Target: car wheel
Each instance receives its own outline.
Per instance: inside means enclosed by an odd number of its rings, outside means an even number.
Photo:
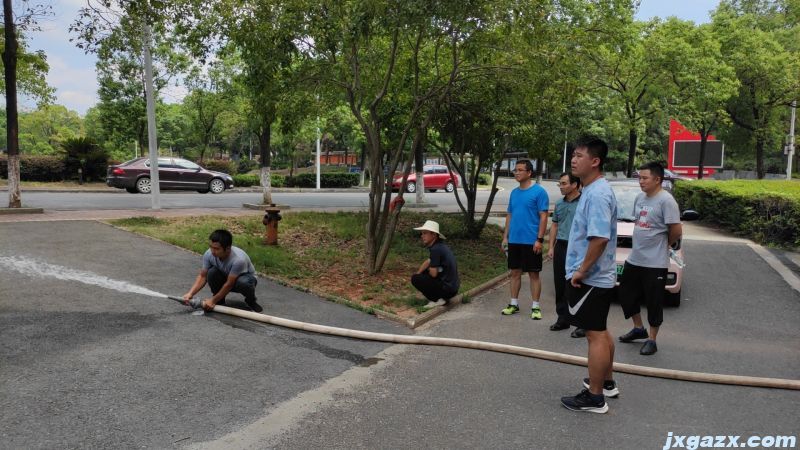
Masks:
[[[137,180],[136,185],[136,190],[140,193],[145,194],[149,194],[151,191],[151,181],[149,177],[142,177]]]
[[[128,187],[129,188],[125,188],[125,189],[128,193],[135,194],[139,192],[137,189],[138,188],[134,188]]]
[[[222,193],[225,189],[225,185],[223,181],[218,178],[216,178],[211,180],[209,184],[209,191],[215,194],[219,194]]]
[[[406,185],[406,191],[409,193],[415,193],[416,189],[416,183],[412,181],[408,181]]]
[[[667,292],[664,301],[664,306],[676,307],[680,307],[681,295],[681,290],[676,293],[671,293]]]
[[[448,182],[445,186],[445,191],[449,193],[453,192],[455,187],[454,183],[452,181],[448,181]]]

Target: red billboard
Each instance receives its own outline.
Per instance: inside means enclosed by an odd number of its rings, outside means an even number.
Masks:
[[[698,168],[700,155],[700,135],[687,129],[676,120],[670,120],[670,128],[667,163],[668,169],[680,174],[696,176]],[[724,158],[724,143],[716,139],[713,135],[709,135],[704,156],[704,176],[711,175],[718,169],[723,168]]]

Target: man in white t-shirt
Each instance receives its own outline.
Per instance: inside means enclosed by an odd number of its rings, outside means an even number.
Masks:
[[[632,239],[633,243],[632,250],[625,263],[619,289],[619,298],[626,318],[632,318],[634,326],[633,330],[618,338],[622,342],[631,342],[641,339],[647,339],[640,350],[641,355],[652,355],[657,351],[656,338],[663,319],[663,301],[669,264],[669,248],[681,238],[682,232],[679,207],[670,193],[661,188],[665,169],[658,163],[652,162],[639,167],[639,183],[643,192],[638,195],[634,203],[635,226]],[[639,304],[642,299],[647,306],[648,322],[650,326],[649,334],[643,325]]]

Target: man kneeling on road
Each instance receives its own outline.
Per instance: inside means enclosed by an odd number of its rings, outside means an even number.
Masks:
[[[460,284],[455,257],[449,247],[441,241],[446,238],[441,233],[437,222],[428,220],[420,227],[413,229],[421,232],[421,239],[423,244],[429,251],[429,259],[424,261],[417,272],[412,276],[411,281],[414,287],[422,293],[429,301],[425,308],[428,309],[446,304],[450,298],[455,296],[460,288]]]
[[[255,288],[257,284],[254,267],[248,255],[241,249],[232,245],[233,239],[232,235],[228,230],[220,229],[211,233],[209,247],[202,259],[202,267],[192,287],[183,297],[186,304],[204,287],[207,282],[213,294],[212,298],[204,299],[200,305],[207,311],[213,310],[215,305],[225,305],[225,297],[230,292],[240,293],[244,296],[246,304],[255,312],[262,312],[263,308],[258,304],[255,294]]]

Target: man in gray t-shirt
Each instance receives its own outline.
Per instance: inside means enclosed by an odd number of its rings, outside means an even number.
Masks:
[[[213,294],[211,298],[202,300],[202,308],[208,311],[213,310],[214,306],[219,304],[224,305],[226,295],[230,292],[241,293],[245,298],[246,303],[253,311],[260,312],[264,309],[257,302],[255,291],[257,280],[255,276],[255,269],[248,255],[241,249],[232,245],[232,234],[226,230],[215,230],[209,237],[209,248],[203,256],[201,269],[193,285],[183,298],[187,304],[207,283]]]
[[[652,355],[657,351],[656,338],[659,328],[663,321],[663,299],[669,265],[669,247],[680,239],[682,232],[679,207],[671,194],[661,188],[664,168],[659,163],[649,163],[639,167],[639,182],[643,192],[638,195],[634,203],[634,214],[635,222],[632,250],[625,264],[619,290],[619,296],[626,318],[632,318],[634,326],[632,330],[619,338],[620,342],[630,342],[640,339],[647,339],[639,353],[643,355]],[[650,329],[649,334],[643,325],[639,306],[640,300],[644,300],[647,306]]]

